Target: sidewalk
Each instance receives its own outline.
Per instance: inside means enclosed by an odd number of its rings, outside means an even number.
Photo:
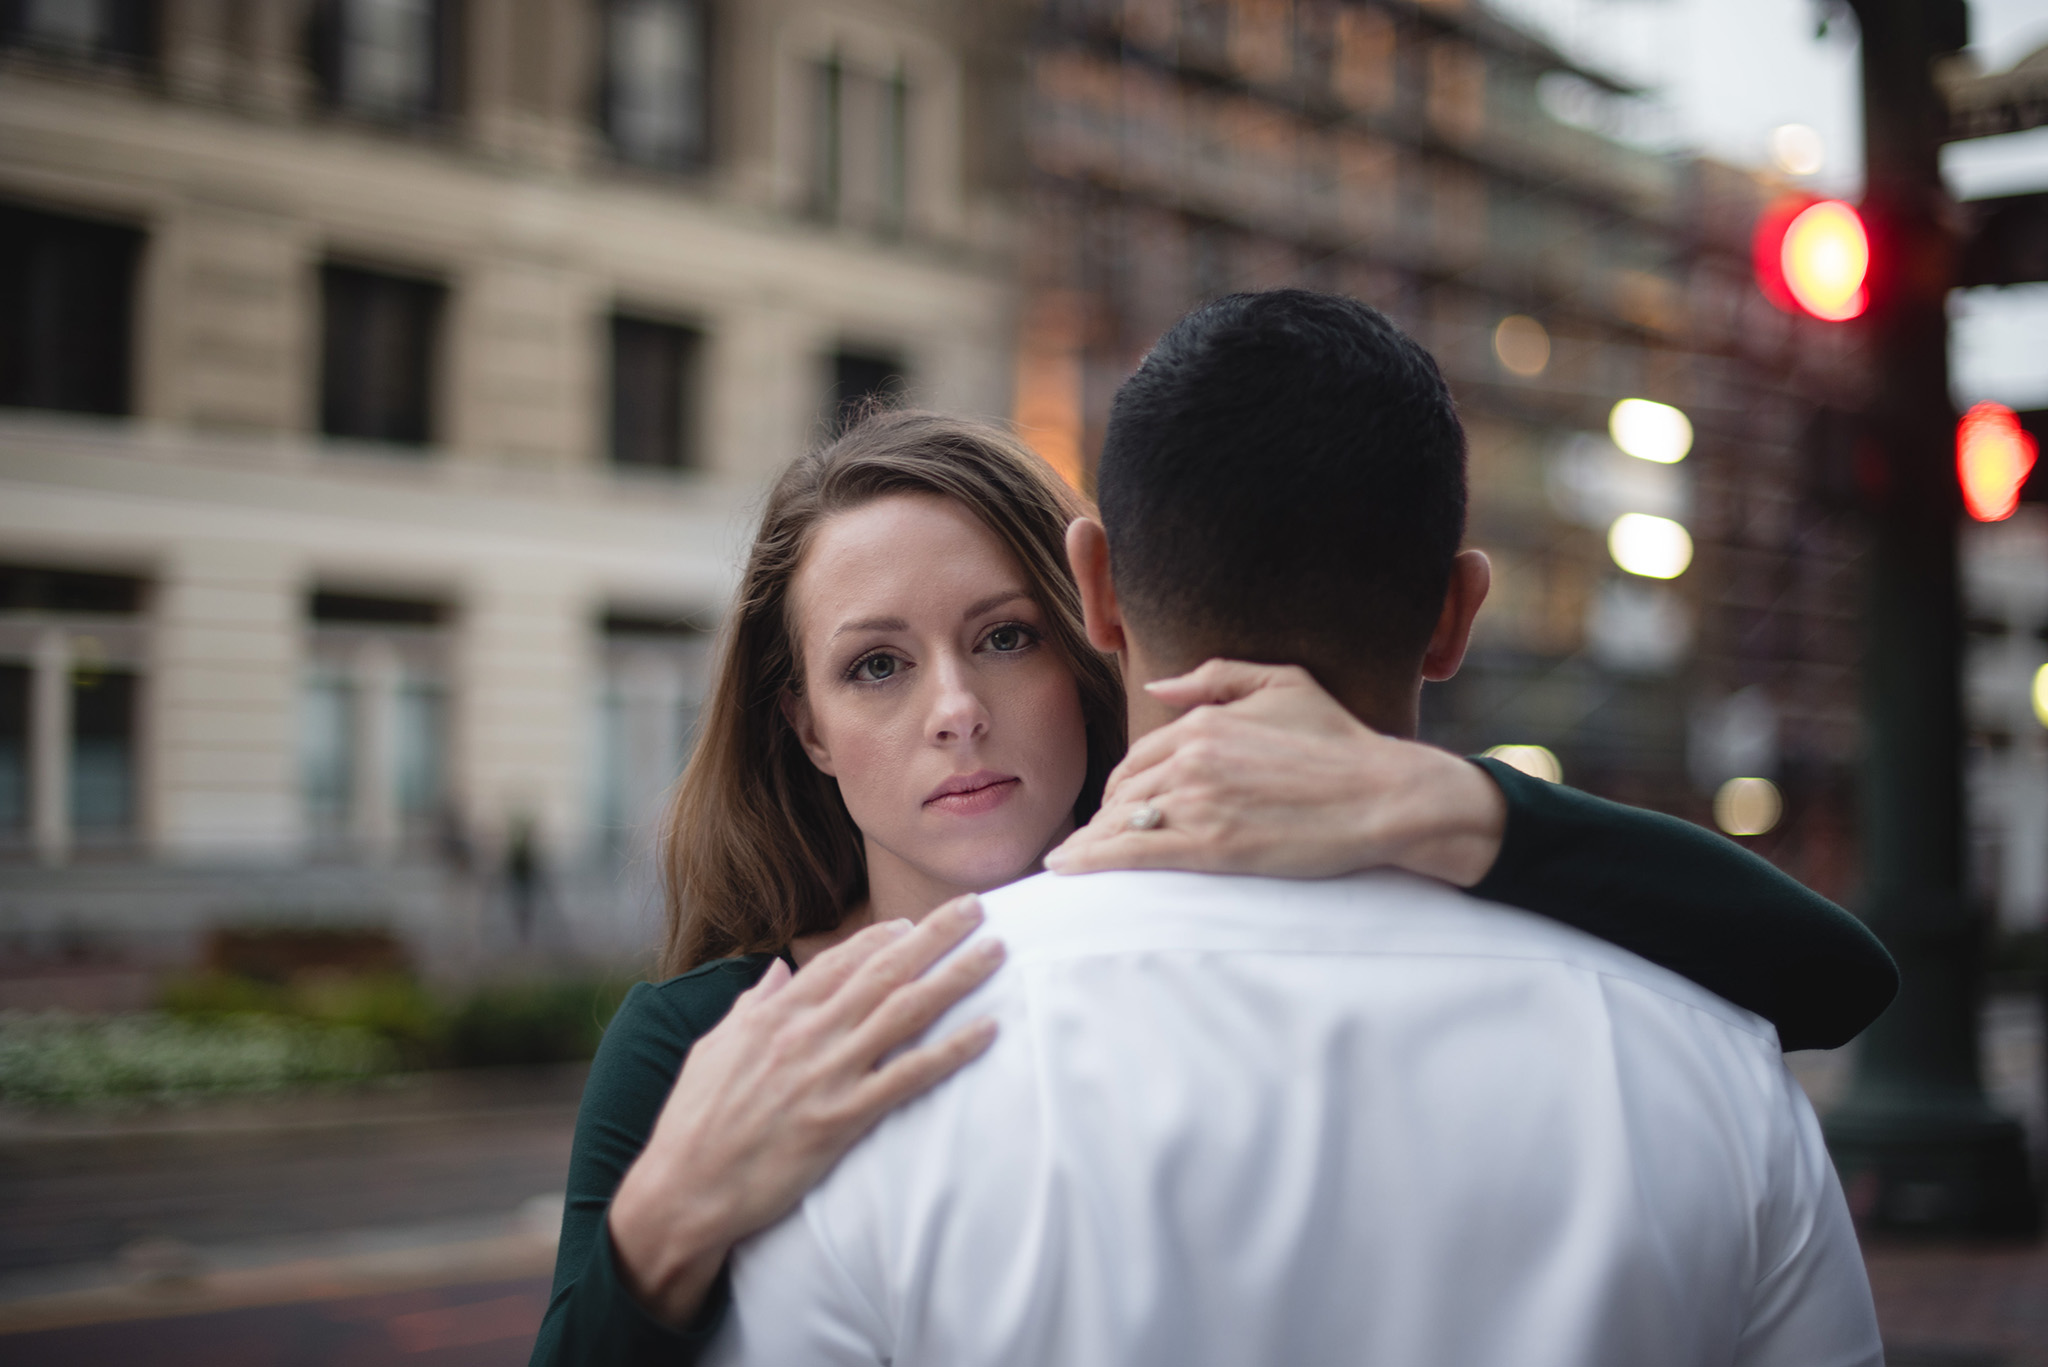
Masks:
[[[415,1076],[373,1086],[121,1113],[0,1113],[0,1319],[0,1336],[69,1326],[545,1275],[550,1271],[582,1067]]]
[[[1887,1350],[1888,1367],[2048,1367],[2048,1243],[2003,1246],[1920,1244],[1867,1240],[1864,1251]]]
[[[511,1367],[524,1361],[545,1305],[581,1069],[420,1076],[374,1087],[113,1115],[0,1115],[0,1362],[217,1367],[320,1367],[401,1361],[426,1367]],[[1970,1246],[1871,1241],[1865,1251],[1892,1367],[2048,1367],[2048,1245]],[[2018,1094],[2040,1051],[2039,1022],[2007,1011],[1996,1019],[1993,1075],[2006,1101],[2038,1117],[2038,1097]],[[1807,1055],[1797,1062],[1816,1092],[1842,1082],[1842,1059]]]

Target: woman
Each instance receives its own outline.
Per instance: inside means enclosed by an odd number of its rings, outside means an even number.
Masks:
[[[878,1116],[970,1060],[991,1038],[983,1026],[895,1052],[999,964],[1000,945],[945,959],[979,919],[971,894],[1024,876],[1100,808],[1105,818],[1060,853],[1073,870],[1144,861],[1310,875],[1395,864],[1591,929],[1774,1018],[1788,1044],[1840,1042],[1880,1010],[1894,985],[1888,959],[1854,920],[1741,850],[1682,822],[1634,811],[1366,730],[1298,672],[1215,663],[1163,690],[1174,706],[1217,700],[1147,738],[1122,769],[1124,697],[1112,664],[1086,646],[1062,538],[1086,506],[1027,451],[997,429],[927,413],[877,415],[787,471],[771,497],[732,612],[703,732],[672,807],[665,848],[671,914],[661,982],[630,993],[594,1061],[578,1127],[554,1295],[535,1362],[666,1362],[691,1355],[716,1328],[726,1250],[788,1209]],[[1131,830],[1136,805],[1168,813],[1164,828]],[[1141,837],[1207,829],[1200,846]],[[1336,815],[1260,824],[1260,811]]]

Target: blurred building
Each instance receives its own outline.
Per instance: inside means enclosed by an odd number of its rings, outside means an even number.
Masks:
[[[1008,411],[1016,304],[1008,147],[1018,83],[1005,9],[922,0],[97,0],[26,0],[0,8],[0,928],[21,946],[58,933],[157,935],[172,953],[198,928],[229,919],[389,920],[419,939],[487,940],[506,898],[581,944],[642,943],[650,896],[630,860],[679,761],[703,681],[705,642],[763,481],[861,395],[902,392],[954,410]]]
[[[1972,892],[1995,912],[1997,925],[2006,932],[2048,930],[2048,507],[2029,503],[2007,521],[1965,528],[1963,570],[1968,613],[1965,680],[1971,829]]]
[[[1457,393],[1472,443],[1472,541],[1493,556],[1496,584],[1465,671],[1424,696],[1426,734],[1466,750],[1506,743],[1547,746],[1573,783],[1710,821],[1712,799],[1728,778],[1773,778],[1787,796],[1785,820],[1764,842],[1774,856],[1839,896],[1853,871],[1849,772],[1856,744],[1854,536],[1842,505],[1815,479],[1815,414],[1852,398],[1860,373],[1843,330],[1793,321],[1757,293],[1748,260],[1750,226],[1775,187],[1729,167],[1640,151],[1627,140],[1652,113],[1635,92],[1570,60],[1475,0],[1049,0],[1033,55],[1026,319],[1019,350],[1018,419],[1041,450],[1085,482],[1115,387],[1164,328],[1192,302],[1230,290],[1298,284],[1347,292],[1381,307],[1436,354]],[[1675,464],[1625,455],[1609,436],[1610,411],[1624,398],[1654,399],[1690,417],[1692,450]],[[1653,569],[1672,578],[1622,571],[1609,540],[1645,532]]]

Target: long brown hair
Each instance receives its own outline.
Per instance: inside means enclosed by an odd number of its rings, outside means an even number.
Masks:
[[[664,821],[662,856],[668,927],[660,966],[666,976],[734,954],[779,949],[798,937],[830,931],[868,895],[864,844],[833,779],[814,768],[783,714],[782,698],[801,689],[801,661],[794,641],[790,587],[817,526],[827,518],[894,493],[949,496],[977,516],[1017,560],[1048,622],[1048,637],[1075,675],[1086,728],[1089,765],[1074,815],[1084,822],[1099,805],[1106,777],[1125,749],[1124,699],[1116,663],[1089,646],[1064,548],[1065,528],[1092,510],[1046,463],[1003,429],[981,422],[911,409],[872,413],[834,441],[790,465],[770,494],[720,645],[713,687],[701,715],[699,737]]]

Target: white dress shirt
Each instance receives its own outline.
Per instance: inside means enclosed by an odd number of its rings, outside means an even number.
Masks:
[[[727,1363],[1179,1367],[1351,1363],[1404,1367],[1675,1367],[1679,1364],[1882,1367],[1866,1271],[1809,1103],[1785,1068],[1772,1026],[1683,979],[1581,932],[1405,875],[1383,872],[1317,882],[1158,873],[1040,876],[987,896],[987,932],[1009,943],[1008,964],[935,1029],[993,1014],[1001,1034],[983,1059],[883,1121],[788,1218],[735,1251],[732,1314],[708,1361]]]

